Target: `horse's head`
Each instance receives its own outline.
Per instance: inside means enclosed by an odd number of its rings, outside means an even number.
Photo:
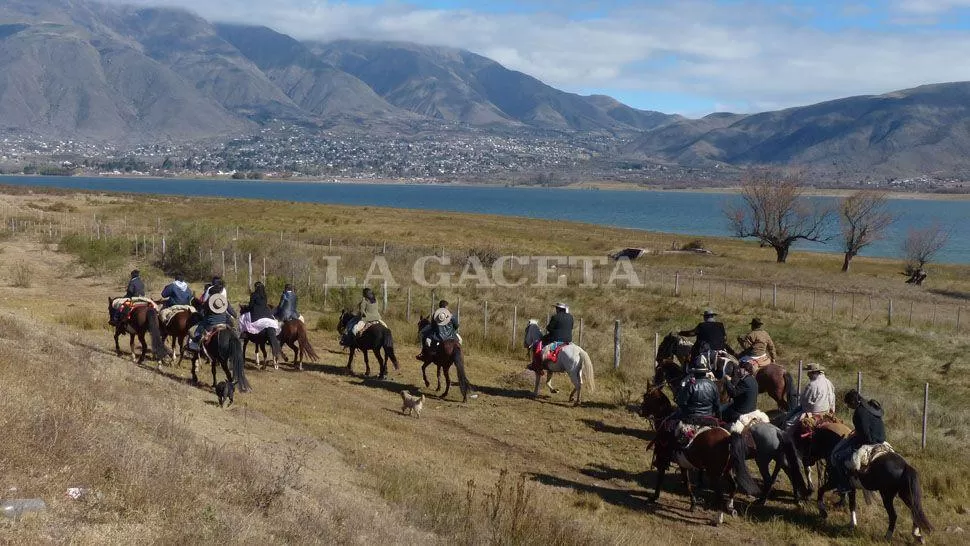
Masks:
[[[347,325],[353,316],[351,312],[347,309],[343,309],[340,316],[338,321],[337,328],[338,333],[343,334],[345,331]]]
[[[527,347],[532,347],[537,342],[542,339],[542,332],[538,322],[536,319],[530,319],[527,324],[525,330],[524,340]]]
[[[660,387],[651,387],[644,393],[641,408],[641,416],[648,419],[660,420],[666,417],[673,411],[671,403]]]
[[[113,304],[112,306],[113,300],[113,298],[109,296],[107,299],[108,299],[108,309],[109,315],[112,313],[113,309]]]

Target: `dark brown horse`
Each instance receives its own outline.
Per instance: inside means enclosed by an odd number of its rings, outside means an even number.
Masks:
[[[303,362],[307,359],[315,363],[319,358],[308,339],[304,323],[296,318],[283,323],[277,337],[280,344],[284,344],[294,352],[294,365],[302,371]],[[265,361],[267,355],[265,345],[270,342],[266,329],[259,334],[247,336],[243,341],[243,347],[244,353],[249,340],[255,344],[257,353],[257,362],[259,352],[261,352]],[[279,355],[285,363],[289,361],[285,353],[281,349]],[[278,369],[278,362],[274,360],[274,367]]]
[[[148,349],[145,337],[146,333],[150,335],[153,357],[160,363],[171,356],[165,345],[161,330],[159,317],[154,305],[147,302],[124,312],[119,319],[115,327],[114,339],[117,356],[122,355],[119,343],[119,337],[124,334],[128,334],[130,338],[130,354],[133,362],[142,363],[146,356]],[[141,354],[136,358],[134,346],[134,341],[137,336],[142,348]],[[112,312],[112,306],[113,298],[108,297],[108,304],[109,316]]]
[[[366,369],[365,376],[370,376],[370,370],[368,356],[368,351],[373,352],[378,361],[380,372],[377,379],[387,379],[387,359],[392,362],[395,369],[399,369],[399,364],[394,353],[393,338],[390,330],[379,322],[367,328],[360,336],[352,337],[349,353],[347,368],[351,374],[354,354],[359,349],[363,354]],[[337,331],[343,336],[346,332],[347,326],[354,317],[349,311],[343,310],[338,322]]]
[[[655,440],[651,445],[656,447],[654,464],[657,468],[656,488],[652,500],[659,499],[663,479],[670,462],[675,462],[681,469],[690,499],[690,510],[696,509],[697,500],[694,493],[690,471],[697,470],[703,472],[712,479],[716,501],[719,506],[723,498],[723,483],[728,480],[728,498],[725,509],[732,514],[736,514],[734,507],[735,483],[745,493],[757,496],[758,490],[745,466],[744,456],[737,457],[731,441],[731,434],[722,427],[711,427],[696,435],[686,450],[673,453],[673,446],[664,446]],[[664,433],[660,430],[667,425],[666,421],[674,412],[674,407],[664,393],[658,388],[651,388],[644,394],[640,415],[651,420],[659,435]],[[731,477],[732,469],[735,481],[725,479]],[[719,512],[719,520],[723,519],[723,512]]]
[[[465,370],[461,345],[457,340],[444,340],[436,348],[432,349],[431,359],[424,361],[421,370],[426,387],[430,388],[430,384],[426,375],[426,368],[433,363],[437,368],[437,384],[435,392],[441,389],[441,374],[443,370],[445,378],[445,391],[440,395],[442,399],[446,398],[451,384],[449,370],[453,364],[456,368],[458,373],[459,385],[462,395],[462,401],[467,402],[470,386]],[[430,323],[427,317],[422,316],[418,323],[418,332]]]
[[[171,337],[171,349],[174,353],[176,342],[178,346],[178,359],[175,365],[180,365],[184,355],[184,346],[185,340],[193,327],[199,322],[200,318],[198,314],[192,310],[184,310],[176,313],[171,317],[167,323],[162,323],[162,332],[163,342],[169,337]]]
[[[239,386],[240,392],[247,392],[251,390],[245,374],[245,363],[241,340],[231,328],[220,328],[210,336],[207,340],[203,340],[203,350],[198,353],[193,352],[191,363],[192,383],[197,385],[199,382],[197,374],[197,361],[201,354],[211,362],[213,382],[211,387],[215,388],[217,384],[216,367],[220,364],[228,381]]]
[[[812,467],[817,470],[821,481],[823,480],[822,463],[826,462],[831,453],[840,441],[851,433],[851,428],[840,422],[828,422],[820,425],[809,431],[802,431],[799,424],[792,425],[798,428],[794,431],[789,431],[788,440],[789,457],[798,463],[798,467],[804,468],[807,488],[809,492],[813,490]]]

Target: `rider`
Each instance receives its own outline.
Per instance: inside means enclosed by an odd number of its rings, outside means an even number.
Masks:
[[[248,306],[248,311],[250,315],[250,322],[255,322],[262,319],[269,318],[273,318],[273,314],[267,303],[268,299],[264,284],[261,282],[257,281],[251,294]]]
[[[183,273],[179,272],[174,276],[174,280],[163,289],[160,296],[165,300],[163,307],[167,308],[177,305],[190,305],[193,294],[188,284],[184,280]]]
[[[808,364],[805,369],[810,382],[804,388],[799,398],[799,405],[792,410],[786,423],[786,429],[790,434],[794,434],[794,424],[801,421],[807,415],[834,414],[836,396],[834,387],[830,380],[825,376],[825,368],[814,362]]]
[[[381,322],[382,319],[376,297],[370,288],[364,288],[362,294],[362,298],[358,305],[357,312],[354,318],[347,325],[346,333],[341,345],[350,346],[357,335],[364,330],[367,325],[376,322]]]
[[[691,376],[677,392],[675,400],[679,408],[659,426],[654,451],[655,455],[654,464],[659,470],[665,470],[670,464],[678,445],[677,433],[680,423],[704,426],[714,426],[718,425],[716,417],[719,407],[719,395],[717,385],[707,377],[710,370],[704,362],[690,368]]]
[[[459,322],[457,317],[448,309],[449,303],[445,300],[441,300],[438,307],[431,316],[429,324],[424,327],[420,332],[422,341],[422,351],[416,358],[421,361],[425,361],[432,356],[432,347],[445,340],[458,339],[457,331],[459,327]]]
[[[855,451],[864,445],[880,444],[886,441],[885,427],[883,420],[884,413],[880,404],[873,399],[867,400],[863,398],[859,392],[854,389],[846,393],[843,401],[854,410],[853,417],[854,432],[836,445],[830,457],[829,471],[834,485],[838,488],[839,493],[847,493],[851,489],[848,473],[848,463]]]
[[[690,337],[696,336],[696,340],[691,350],[689,362],[693,363],[700,352],[701,346],[706,343],[712,351],[725,350],[730,354],[735,355],[733,351],[726,341],[726,332],[723,323],[716,321],[717,313],[708,308],[703,314],[703,321],[692,329],[679,332],[679,335]]]
[[[218,325],[225,324],[230,324],[230,317],[237,317],[236,311],[232,307],[228,300],[226,289],[221,278],[216,276],[210,286],[202,294],[203,310],[203,318],[197,326],[187,347],[193,351],[199,351],[199,344],[204,333]]]
[[[299,319],[300,316],[297,310],[297,296],[291,284],[286,284],[280,298],[279,303],[273,314],[279,321],[284,322],[291,320]]]
[[[572,332],[574,323],[573,316],[569,313],[568,306],[564,303],[555,303],[556,311],[550,318],[546,328],[546,333],[542,339],[542,344],[547,345],[553,342],[572,343]]]
[[[741,355],[745,355],[753,357],[757,365],[761,366],[777,360],[777,356],[775,346],[770,336],[763,328],[764,324],[761,319],[756,317],[750,322],[751,331],[743,336],[739,336],[737,339],[739,345],[742,350]]]
[[[726,422],[733,425],[743,416],[757,410],[758,385],[754,373],[754,363],[751,357],[746,356],[741,358],[738,367],[737,382],[731,376],[725,375],[723,379],[727,394],[732,400],[728,403],[720,406],[722,419]]]
[[[143,282],[140,278],[140,271],[136,269],[131,271],[130,278],[126,288],[126,294],[122,297],[128,299],[145,296],[145,287]],[[121,309],[112,305],[109,320],[109,325],[116,326],[119,322],[122,315]]]

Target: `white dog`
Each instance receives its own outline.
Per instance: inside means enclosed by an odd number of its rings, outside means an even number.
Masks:
[[[422,410],[425,397],[423,394],[419,396],[414,396],[404,391],[401,392],[402,400],[402,414],[411,414],[418,418],[419,418]]]

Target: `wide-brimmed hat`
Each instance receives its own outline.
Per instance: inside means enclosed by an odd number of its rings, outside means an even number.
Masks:
[[[825,368],[818,364],[813,362],[808,364],[803,370],[807,373],[815,373],[824,372]]]
[[[757,317],[752,319],[750,325],[753,327],[760,327],[764,325],[763,321],[759,318],[758,319]]]
[[[216,314],[221,314],[227,311],[229,304],[226,296],[220,292],[220,293],[211,294],[207,300],[207,304],[210,310],[211,311]]]
[[[714,310],[710,309],[708,309],[704,311],[703,315],[704,317],[708,317],[717,316],[717,314]]]
[[[450,323],[453,316],[451,312],[446,308],[440,308],[431,316],[438,325],[443,326]]]
[[[568,308],[568,306],[566,304],[561,302],[557,302],[554,306],[555,308],[560,309],[567,310]]]

